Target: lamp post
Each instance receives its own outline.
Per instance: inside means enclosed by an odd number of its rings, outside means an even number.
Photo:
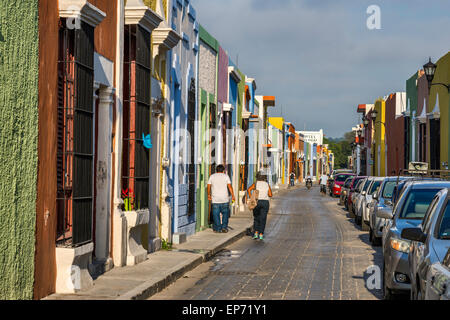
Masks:
[[[432,62],[430,56],[429,61],[429,62],[423,66],[424,71],[428,81],[428,86],[429,90],[431,90],[431,86],[436,85],[441,85],[446,87],[449,93],[450,93],[450,84],[436,83],[432,83],[434,78],[437,67],[437,65]]]

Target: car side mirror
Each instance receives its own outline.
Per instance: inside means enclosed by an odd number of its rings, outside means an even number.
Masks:
[[[393,214],[391,212],[383,210],[379,210],[376,212],[376,216],[379,218],[391,220],[393,219]]]
[[[406,228],[402,230],[401,236],[402,238],[413,241],[424,243],[426,242],[426,236],[420,228]]]
[[[393,206],[393,202],[390,200],[386,200],[385,203],[387,206]]]
[[[378,200],[378,195],[376,194],[374,194],[373,197],[374,200]]]
[[[365,196],[367,192],[366,191],[362,191],[361,193],[364,197]]]

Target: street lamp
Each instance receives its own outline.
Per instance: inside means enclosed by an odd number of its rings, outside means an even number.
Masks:
[[[437,65],[433,63],[432,64],[431,57],[429,58],[429,62],[423,66],[424,71],[428,81],[428,86],[430,91],[432,85],[441,85],[446,87],[449,92],[450,92],[450,86],[449,84],[437,83],[434,84],[432,83],[434,78],[437,67]]]
[[[365,115],[363,118],[363,123],[365,128],[367,128],[369,124],[369,120]]]
[[[374,109],[371,114],[372,120],[375,121],[376,121],[378,115],[378,111],[375,109]]]

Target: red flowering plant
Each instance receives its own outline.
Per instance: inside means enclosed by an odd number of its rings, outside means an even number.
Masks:
[[[124,201],[124,210],[127,211],[133,211],[135,208],[135,197],[133,191],[128,189],[123,189],[122,192],[122,198]]]

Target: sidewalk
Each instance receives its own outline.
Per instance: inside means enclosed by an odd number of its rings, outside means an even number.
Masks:
[[[249,211],[232,216],[229,221],[229,232],[225,234],[216,234],[210,229],[200,232],[187,238],[187,242],[180,245],[174,245],[171,251],[162,250],[148,255],[148,260],[138,265],[129,267],[115,268],[94,280],[94,287],[87,291],[69,295],[55,294],[48,296],[43,300],[143,300],[160,291],[183,276],[187,272],[207,261],[217,253],[245,235],[248,228],[253,225],[253,217]]]
[[[75,294],[52,294],[42,300],[144,300],[165,288],[191,270],[210,259],[220,251],[244,236],[249,228],[253,227],[253,216],[251,212],[245,211],[232,216],[229,221],[229,232],[225,234],[216,234],[210,229],[195,234],[187,238],[187,242],[179,245],[174,245],[172,251],[162,250],[148,255],[148,260],[135,266],[115,268],[94,280],[94,287],[89,290]],[[294,187],[280,186],[279,190],[274,190],[274,197],[281,195],[285,192],[301,188],[303,184],[298,184]],[[274,202],[272,209],[277,208]]]

